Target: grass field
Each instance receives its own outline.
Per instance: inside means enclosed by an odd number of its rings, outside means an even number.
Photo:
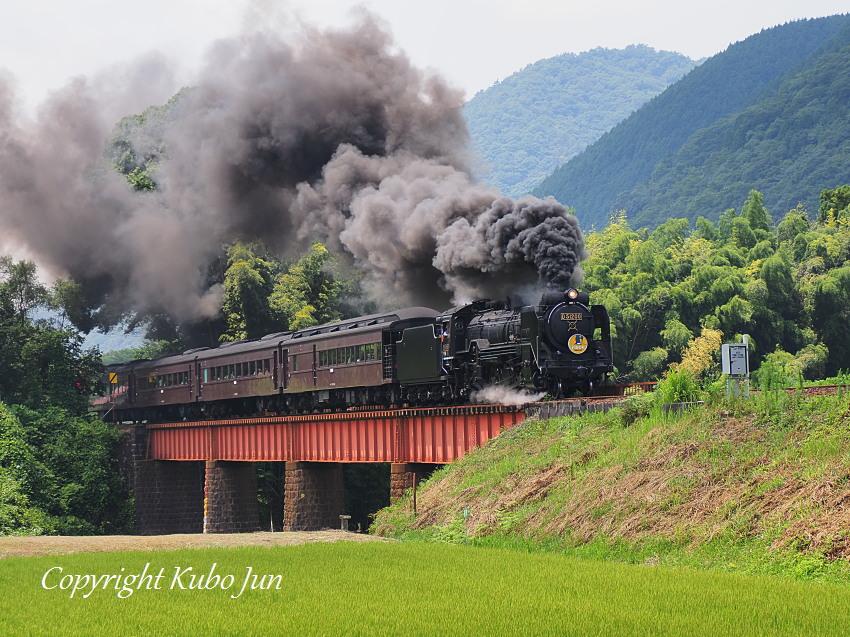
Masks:
[[[5,635],[480,635],[696,634],[705,635],[841,635],[850,628],[850,587],[726,573],[599,562],[552,554],[410,542],[313,544],[290,547],[221,549],[62,555],[0,560],[0,634]],[[210,589],[192,587],[191,575],[207,575],[215,563]],[[93,590],[83,575],[119,575]],[[150,578],[140,581],[121,579],[143,572],[147,563]],[[249,566],[256,578],[240,593]],[[251,590],[252,582],[264,588]]]

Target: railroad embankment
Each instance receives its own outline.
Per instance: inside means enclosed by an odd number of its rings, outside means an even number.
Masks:
[[[592,557],[650,564],[675,564],[850,582],[850,395],[839,389],[834,395],[806,396],[801,393],[769,392],[747,399],[710,401],[687,411],[665,414],[659,402],[647,394],[609,412],[543,420],[531,419],[441,470],[424,483],[412,494],[378,513],[372,532],[387,536],[488,545],[508,545],[530,550],[554,550]]]

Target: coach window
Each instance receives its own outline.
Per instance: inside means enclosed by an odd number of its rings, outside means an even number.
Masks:
[[[293,354],[291,358],[292,367],[292,371],[298,371],[298,356]]]

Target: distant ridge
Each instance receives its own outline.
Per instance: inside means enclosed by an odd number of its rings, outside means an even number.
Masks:
[[[535,62],[474,96],[464,108],[477,156],[482,160],[479,172],[484,181],[515,197],[526,194],[554,169],[578,153],[612,127],[694,67],[696,63],[682,54],[656,50],[644,45],[633,45],[620,50],[599,48],[579,54],[565,54]]]
[[[731,46],[727,50],[712,57],[618,125],[583,152],[555,171],[532,191],[537,196],[551,195],[575,209],[583,226],[602,228],[615,210],[622,209],[644,225],[655,226],[668,217],[703,216],[716,219],[724,209],[741,205],[750,188],[767,190],[771,182],[781,178],[781,174],[751,175],[737,188],[716,193],[716,184],[693,163],[687,169],[674,163],[688,161],[683,152],[687,142],[690,155],[701,155],[699,132],[766,100],[788,94],[783,82],[806,71],[821,56],[839,50],[850,32],[850,14],[792,22],[765,30]],[[682,198],[665,198],[665,189],[671,186],[666,174],[690,178],[686,198],[692,203],[687,212],[681,209]],[[836,186],[837,175],[816,189]],[[766,204],[773,205],[774,199],[765,191]],[[813,195],[801,186],[799,197]],[[747,125],[745,119],[738,119],[739,130]],[[701,164],[706,171],[712,162]]]

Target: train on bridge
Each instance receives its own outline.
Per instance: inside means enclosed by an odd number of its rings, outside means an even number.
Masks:
[[[256,340],[227,343],[217,348],[201,348],[148,360],[139,360],[108,367],[110,417],[123,422],[161,422],[307,413],[319,410],[343,411],[353,407],[435,406],[470,402],[477,390],[491,386],[546,392],[555,398],[577,393],[588,395],[613,370],[609,316],[604,305],[590,305],[588,294],[572,288],[564,292],[546,291],[537,305],[511,307],[508,303],[480,300],[441,312],[419,307],[364,316],[300,330],[270,334]]]

